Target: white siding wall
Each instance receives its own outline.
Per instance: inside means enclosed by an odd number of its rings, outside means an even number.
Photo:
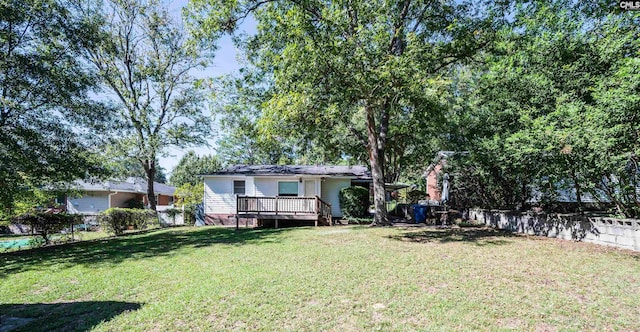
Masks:
[[[236,214],[236,198],[233,192],[233,180],[245,180],[246,190],[246,195],[262,197],[267,196],[277,196],[278,192],[278,181],[296,181],[298,184],[298,190],[299,196],[304,196],[304,182],[300,182],[298,177],[273,177],[269,178],[263,177],[240,177],[236,178],[226,177],[213,177],[204,179],[205,186],[204,201],[206,214]],[[323,180],[316,179],[316,191],[323,200],[332,205],[332,215],[335,217],[342,217],[338,196],[340,189],[351,186],[351,179],[331,179],[327,178]]]
[[[298,196],[304,196],[304,188],[303,183],[299,183],[299,178],[295,177],[279,177],[275,178],[255,178],[255,196],[261,197],[264,196],[278,196],[278,182],[283,181],[289,182],[294,181],[298,183]]]
[[[276,179],[268,178],[254,178],[255,188],[255,196],[261,197],[268,196],[276,196],[278,191],[277,187],[277,183]]]
[[[96,214],[109,208],[108,203],[108,192],[86,192],[80,197],[69,197],[67,200],[67,208],[70,213],[89,214]]]
[[[233,182],[238,180],[245,181],[245,195],[250,196],[256,195],[254,183],[254,179],[251,177],[211,177],[204,180],[205,189],[204,196],[204,202],[205,214],[236,214],[236,196],[233,192]]]
[[[332,212],[332,217],[342,217],[342,213],[340,209],[339,201],[339,197],[338,197],[340,189],[351,186],[351,179],[331,179],[327,178],[322,182],[321,187],[321,198],[327,203],[331,204]]]

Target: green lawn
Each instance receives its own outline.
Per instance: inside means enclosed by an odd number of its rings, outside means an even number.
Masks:
[[[212,330],[332,330],[337,331],[386,330],[640,330],[640,254],[587,244],[516,235],[475,228],[447,230],[425,229],[374,228],[357,226],[234,231],[222,228],[177,228],[37,250],[0,254],[0,311],[2,324],[13,324],[17,318],[27,318],[20,329],[28,331],[50,329],[119,331]]]

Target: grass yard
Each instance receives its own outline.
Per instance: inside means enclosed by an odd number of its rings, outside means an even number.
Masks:
[[[383,330],[640,330],[640,254],[588,244],[515,235],[484,229],[369,228],[356,226],[233,231],[223,228],[177,228],[56,247],[0,255],[0,330],[57,330],[141,331],[190,330],[332,330],[336,331]]]

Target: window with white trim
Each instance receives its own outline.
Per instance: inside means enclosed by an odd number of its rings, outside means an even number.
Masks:
[[[278,182],[278,196],[298,196],[298,182],[296,181],[282,181]]]
[[[234,181],[233,182],[233,193],[237,195],[245,195],[246,191],[245,186],[245,181],[243,180],[236,180]]]

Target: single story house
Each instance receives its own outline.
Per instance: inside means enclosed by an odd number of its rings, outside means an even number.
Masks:
[[[256,226],[265,222],[278,224],[278,220],[312,221],[316,224],[332,224],[334,218],[342,217],[338,194],[342,188],[358,185],[369,188],[372,181],[371,175],[366,166],[310,166],[288,165],[235,165],[221,171],[210,174],[202,175],[204,180],[204,207],[206,224],[234,225],[242,218],[241,224]]]
[[[122,181],[77,181],[72,184],[72,188],[79,194],[64,196],[64,202],[67,212],[71,213],[89,215],[96,215],[103,211],[113,207],[131,207],[135,205],[148,206],[147,191],[147,180],[137,177],[133,177]],[[173,204],[175,188],[161,183],[153,182],[156,197],[157,207],[168,206]]]

